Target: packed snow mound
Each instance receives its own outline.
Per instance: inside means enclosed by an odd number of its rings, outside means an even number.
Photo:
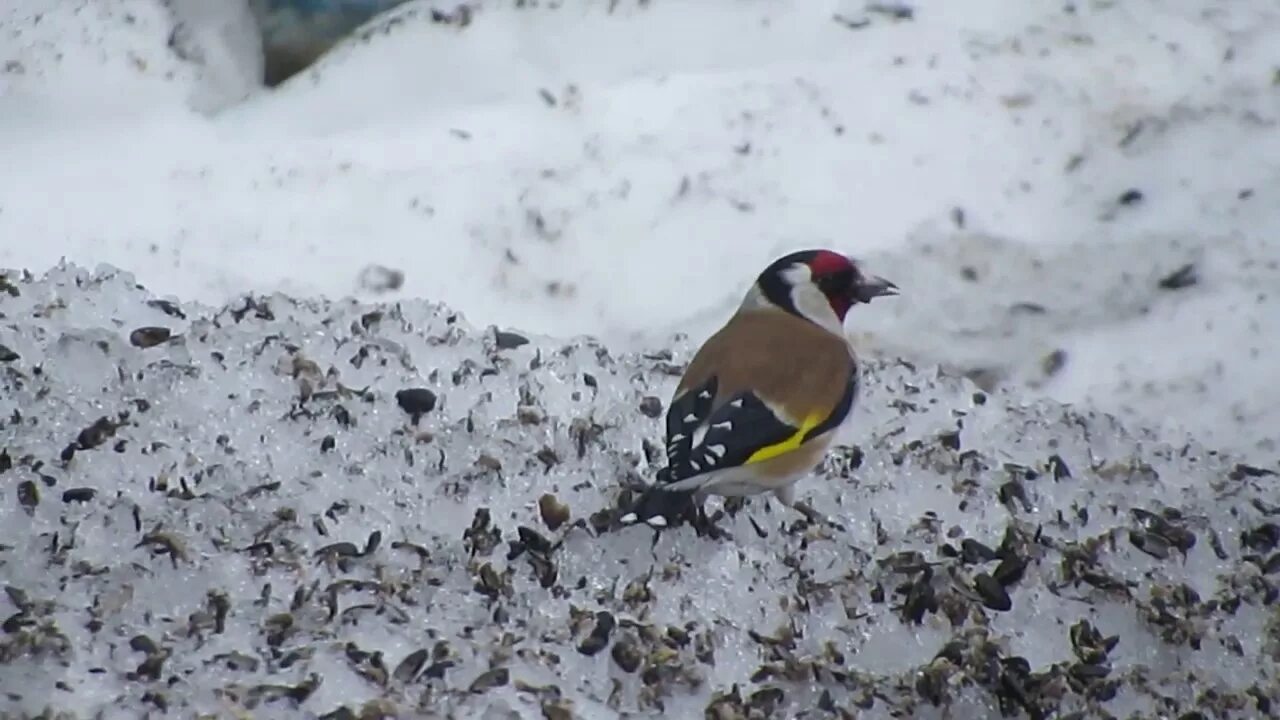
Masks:
[[[636,354],[616,354],[593,339],[526,336],[513,329],[476,328],[445,306],[419,301],[382,305],[253,295],[217,309],[153,296],[123,272],[63,264],[39,278],[9,272],[0,283],[0,569],[7,592],[0,598],[0,714],[29,718],[48,709],[90,715],[113,708],[286,717],[701,717],[1032,717],[1079,711],[1095,716],[1265,716],[1277,701],[1280,618],[1276,613],[1280,531],[1274,459],[1240,459],[1124,426],[1109,416],[977,389],[969,380],[900,361],[868,361],[861,405],[820,471],[801,483],[801,495],[828,518],[805,518],[762,497],[733,508],[713,500],[725,537],[700,536],[686,526],[661,533],[609,523],[621,497],[651,476],[661,442],[661,409],[693,347],[686,338]]]

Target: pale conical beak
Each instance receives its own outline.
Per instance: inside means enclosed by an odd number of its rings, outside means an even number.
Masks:
[[[862,303],[868,303],[877,297],[894,296],[899,294],[897,286],[886,279],[874,276],[866,276],[852,288],[852,294],[854,301]]]

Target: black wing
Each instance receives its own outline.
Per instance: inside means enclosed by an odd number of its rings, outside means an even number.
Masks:
[[[759,398],[749,391],[736,395],[707,417],[717,384],[714,377],[702,387],[681,396],[672,406],[668,416],[668,467],[659,473],[658,482],[673,483],[716,470],[744,465],[768,459],[792,450],[840,425],[852,409],[858,388],[857,372],[851,374],[840,400],[826,417],[803,418],[799,427],[779,417]],[[708,427],[697,447],[692,445],[693,433],[705,422]]]
[[[746,464],[763,449],[797,441],[801,429],[779,418],[756,395],[746,392],[733,397],[723,404],[713,413],[697,422],[691,419],[695,414],[677,415],[674,422],[669,419],[668,427],[675,426],[676,433],[669,433],[668,466],[660,475],[659,482],[673,483],[720,469]],[[692,432],[705,423],[705,433],[696,447],[692,445]]]
[[[848,416],[857,395],[857,372],[851,375],[841,399],[826,418],[808,420],[799,428],[780,419],[753,393],[741,393],[711,412],[718,384],[715,377],[675,399],[667,413],[668,465],[658,472],[656,480],[620,519],[625,524],[642,521],[657,527],[667,527],[695,517],[697,512],[693,499],[696,485],[681,482],[715,470],[742,465],[782,454],[838,426]],[[698,446],[693,446],[693,435],[705,423],[708,427]]]
[[[718,378],[713,375],[701,385],[692,388],[673,400],[666,416],[667,467],[659,471],[657,478],[658,483],[671,483],[677,468],[684,468],[687,464],[693,448],[693,438],[697,431],[706,421],[710,414],[718,387]]]

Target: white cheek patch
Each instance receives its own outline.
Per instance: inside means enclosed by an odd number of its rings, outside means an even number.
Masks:
[[[804,315],[831,332],[843,335],[842,323],[832,308],[826,296],[812,283],[807,282],[792,288],[792,300],[797,310]]]
[[[784,270],[780,274],[791,287],[791,299],[797,311],[826,329],[837,334],[843,334],[842,324],[826,297],[812,281],[812,271],[807,265],[798,263]]]
[[[780,274],[787,282],[790,286],[796,287],[811,284],[812,280],[812,270],[806,265],[801,263],[797,263],[784,270],[782,270]]]

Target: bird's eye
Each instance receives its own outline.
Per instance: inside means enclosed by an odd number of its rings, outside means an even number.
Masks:
[[[816,283],[819,289],[825,294],[829,295],[844,294],[852,284],[854,272],[851,268],[837,272],[826,274],[816,278]]]

